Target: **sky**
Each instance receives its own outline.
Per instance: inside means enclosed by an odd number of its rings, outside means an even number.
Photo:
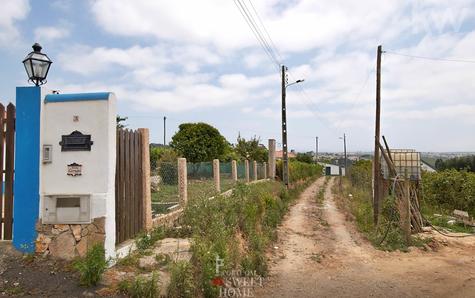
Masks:
[[[281,145],[281,79],[277,63],[284,63],[289,69],[289,82],[305,78],[303,83],[287,87],[288,140],[290,149],[301,151],[315,150],[315,136],[319,137],[319,151],[343,151],[341,136],[346,133],[349,152],[372,151],[374,145],[376,48],[380,43],[383,47],[381,131],[392,148],[408,148],[420,151],[475,151],[475,97],[475,0],[413,0],[409,1],[367,0],[354,1],[348,0],[242,0],[275,50],[277,62],[269,59],[238,9],[235,0],[133,0],[63,0],[0,0],[0,102],[15,102],[15,87],[28,85],[22,62],[34,42],[39,42],[53,62],[45,87],[63,93],[110,91],[117,95],[119,115],[128,117],[128,128],[150,128],[151,142],[163,143],[163,117],[167,116],[167,142],[178,129],[178,124],[186,122],[205,122],[214,126],[233,144],[239,133],[243,138],[260,137],[264,144],[272,137]],[[430,60],[416,57],[423,57],[452,60]]]

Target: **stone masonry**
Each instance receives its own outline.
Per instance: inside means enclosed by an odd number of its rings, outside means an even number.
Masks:
[[[86,254],[87,250],[97,243],[103,245],[104,245],[105,235],[105,217],[98,218],[95,218],[92,223],[88,224],[42,224],[37,221],[36,229],[38,233],[38,236],[36,240],[36,253],[45,255],[49,255],[56,258],[70,260],[78,256],[82,257]]]

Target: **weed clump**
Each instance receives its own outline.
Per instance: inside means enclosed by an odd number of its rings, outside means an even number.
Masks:
[[[88,250],[85,257],[74,262],[73,267],[80,272],[80,284],[88,287],[95,286],[101,279],[102,275],[105,271],[109,263],[107,259],[106,261],[104,247],[100,244],[95,244],[92,248]]]
[[[121,281],[118,286],[119,291],[124,294],[132,298],[150,298],[159,297],[158,276],[154,271],[149,279],[141,276],[137,277],[133,281],[125,280]]]

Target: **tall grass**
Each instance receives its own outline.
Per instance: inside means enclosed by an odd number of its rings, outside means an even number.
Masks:
[[[279,182],[264,182],[250,185],[238,184],[230,197],[217,196],[213,200],[203,199],[197,199],[191,200],[186,208],[183,218],[183,224],[191,227],[193,238],[192,249],[193,253],[192,260],[194,281],[196,285],[195,289],[202,289],[195,294],[207,297],[217,297],[220,289],[210,283],[216,274],[216,256],[225,261],[221,271],[227,271],[239,269],[265,276],[268,270],[265,252],[270,243],[276,239],[276,227],[281,221],[291,203],[311,181],[307,182],[289,190],[285,189]]]

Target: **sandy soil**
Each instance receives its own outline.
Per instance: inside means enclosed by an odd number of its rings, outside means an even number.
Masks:
[[[325,198],[323,206],[317,206],[316,199],[318,191],[322,186],[325,178],[321,178],[304,191],[299,200],[291,209],[278,232],[279,240],[271,255],[270,277],[263,288],[257,289],[255,297],[442,297],[475,297],[475,237],[456,239],[432,234],[436,240],[434,250],[427,251],[413,247],[409,253],[397,252],[385,252],[376,250],[357,233],[353,225],[345,220],[346,216],[338,210],[331,189],[333,178],[329,182],[325,191]]]

